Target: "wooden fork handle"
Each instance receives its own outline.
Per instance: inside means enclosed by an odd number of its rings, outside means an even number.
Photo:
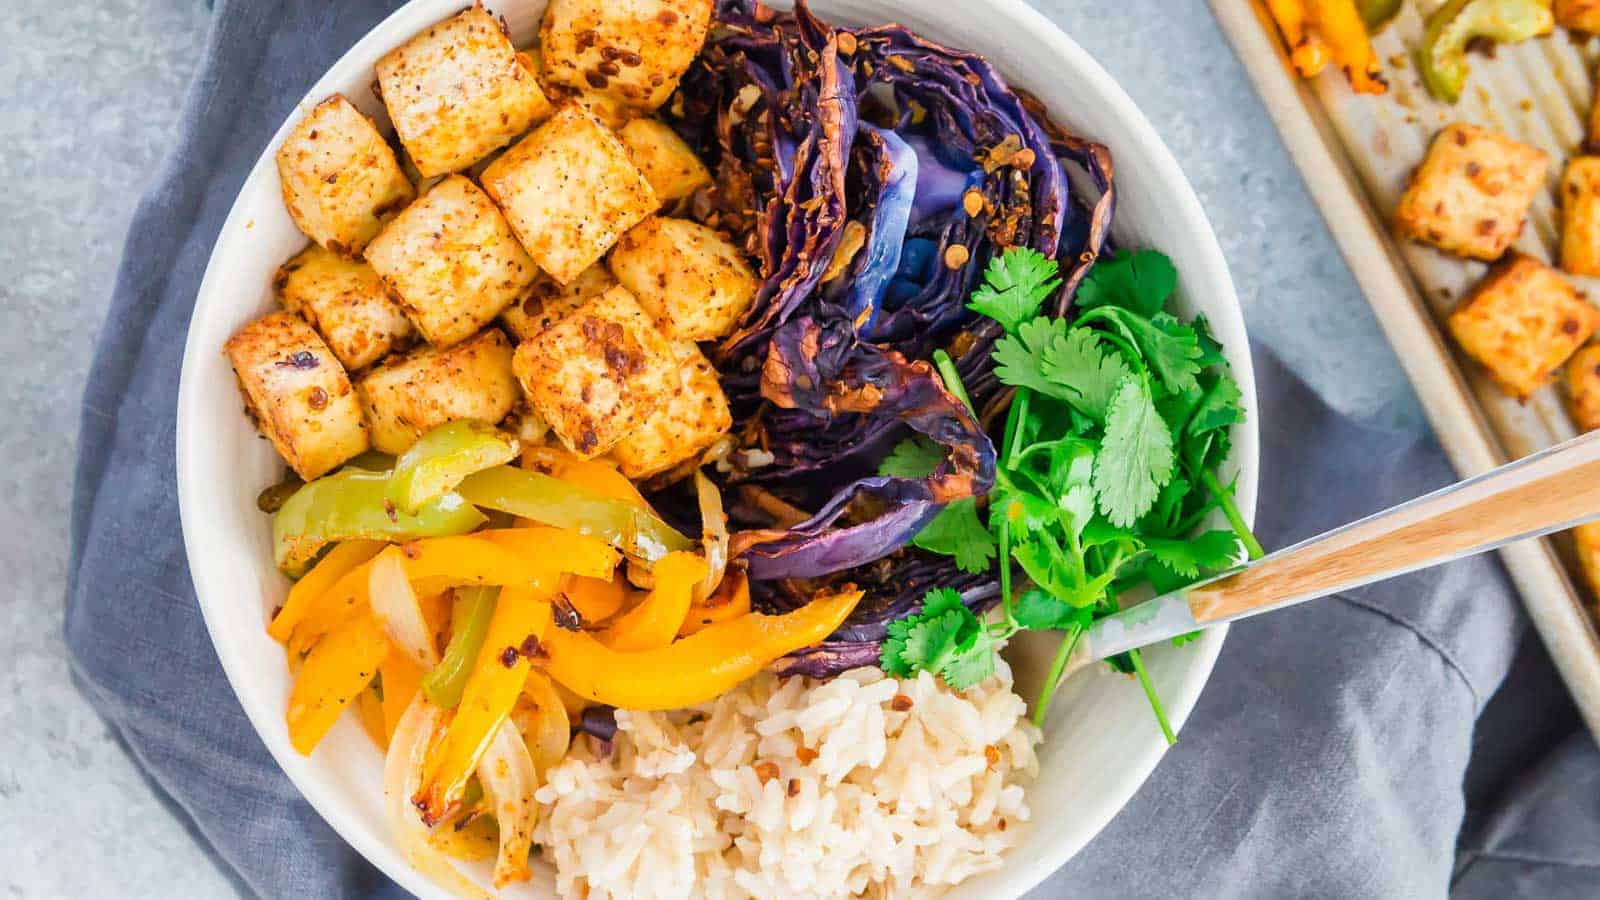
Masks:
[[[1238,573],[1195,588],[1189,592],[1190,610],[1197,622],[1212,624],[1315,596],[1326,595],[1574,525],[1600,515],[1600,433],[1595,431],[1270,555]]]

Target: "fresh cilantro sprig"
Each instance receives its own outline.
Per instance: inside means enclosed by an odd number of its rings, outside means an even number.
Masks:
[[[1037,251],[1017,247],[992,259],[968,307],[996,321],[1006,331],[992,349],[996,378],[1016,389],[998,447],[996,483],[987,500],[987,523],[977,497],[950,504],[912,540],[916,547],[951,556],[964,571],[981,572],[999,557],[1000,611],[984,623],[948,587],[929,592],[918,612],[890,625],[881,664],[893,674],[933,671],[959,689],[992,673],[994,653],[1019,629],[1066,632],[1033,717],[1042,722],[1060,672],[1082,632],[1095,620],[1118,611],[1117,595],[1141,584],[1168,591],[1234,565],[1242,545],[1251,557],[1263,554],[1217,471],[1229,452],[1229,428],[1243,419],[1242,395],[1203,317],[1185,323],[1166,309],[1178,277],[1169,260],[1157,251],[1123,251],[1094,265],[1078,289],[1074,322],[1041,314],[1043,303],[1060,288],[1060,267]],[[942,450],[919,436],[898,444],[880,467],[882,473],[925,478],[942,462]],[[1111,662],[1139,680],[1169,741],[1173,734],[1136,650]],[[935,360],[948,389],[966,402],[965,390],[952,362],[940,352]],[[1212,511],[1221,510],[1231,529],[1195,533]],[[1014,568],[1030,583],[1014,593]]]

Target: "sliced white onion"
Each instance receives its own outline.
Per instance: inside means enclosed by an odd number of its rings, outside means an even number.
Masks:
[[[530,671],[519,702],[511,715],[527,746],[541,780],[549,770],[563,760],[570,746],[571,724],[565,705],[550,679],[542,671]]]
[[[727,565],[729,550],[729,532],[722,498],[715,484],[701,471],[696,470],[695,475],[696,489],[703,526],[703,546],[708,569],[707,575],[695,597],[696,601],[702,601],[711,596],[721,582]]]
[[[427,672],[437,665],[440,658],[416,594],[407,577],[401,547],[391,546],[380,553],[373,561],[369,577],[369,590],[371,607],[391,641]]]
[[[508,719],[499,726],[479,762],[476,771],[497,822],[499,831],[499,850],[493,870],[493,882],[496,889],[514,881],[526,881],[532,877],[528,862],[537,812],[534,795],[539,783],[534,764],[524,739],[512,722]]]
[[[487,900],[488,894],[460,872],[429,842],[429,832],[410,800],[422,782],[422,770],[431,743],[443,720],[443,712],[419,692],[399,720],[385,760],[384,775],[384,806],[385,818],[412,866],[436,884],[457,897]]]

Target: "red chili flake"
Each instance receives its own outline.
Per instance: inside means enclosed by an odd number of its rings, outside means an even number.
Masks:
[[[802,745],[796,748],[795,755],[797,760],[803,764],[808,764],[818,757],[818,752],[806,746]]]
[[[778,777],[780,773],[779,766],[775,763],[770,761],[766,761],[755,765],[754,770],[760,781],[764,783]]]
[[[583,623],[582,616],[565,595],[557,597],[552,605],[553,621],[557,626],[566,630],[575,632],[581,630]]]
[[[290,368],[303,370],[316,368],[320,365],[320,361],[314,353],[305,350],[301,350],[290,354],[287,358],[274,362],[275,366],[281,368]]]
[[[984,754],[987,765],[991,768],[999,764],[1001,757],[999,750],[991,744],[984,747]]]
[[[788,780],[786,787],[786,792],[789,797],[795,797],[800,791],[800,780],[796,778],[792,778]]]
[[[549,657],[536,635],[530,634],[523,641],[518,649],[519,653],[530,660],[541,659],[548,659]]]
[[[420,557],[421,553],[421,548],[416,542],[412,542],[401,545],[401,552],[406,558],[414,560]]]
[[[908,695],[901,693],[897,693],[891,700],[891,708],[896,711],[903,712],[911,710],[914,705],[913,699]]]
[[[322,387],[318,386],[312,388],[307,395],[307,401],[309,406],[314,410],[322,410],[328,405],[329,397],[326,391]]]
[[[506,646],[500,654],[499,659],[502,665],[507,668],[511,668],[515,666],[520,657],[517,647],[511,646]]]
[[[392,523],[398,522],[398,514],[395,506],[390,500],[386,499],[383,502],[383,507],[386,515]]]
[[[592,87],[598,89],[603,89],[607,86],[608,82],[607,78],[599,72],[592,71],[585,74],[585,81]]]

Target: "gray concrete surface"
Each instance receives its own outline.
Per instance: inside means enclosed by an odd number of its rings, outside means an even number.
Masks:
[[[68,507],[79,399],[94,337],[107,305],[124,230],[136,200],[161,161],[210,15],[199,0],[8,0],[0,25],[0,223],[0,360],[0,557],[8,587],[0,596],[0,782],[0,895],[16,897],[209,897],[233,890],[154,793],[71,684],[59,632],[68,540]],[[1038,4],[1106,65],[1140,103],[1174,151],[1207,205],[1233,269],[1253,333],[1274,346],[1339,406],[1356,414],[1414,425],[1420,416],[1394,361],[1248,84],[1199,0],[1127,0],[1114,4],[1075,0],[1039,0]]]

